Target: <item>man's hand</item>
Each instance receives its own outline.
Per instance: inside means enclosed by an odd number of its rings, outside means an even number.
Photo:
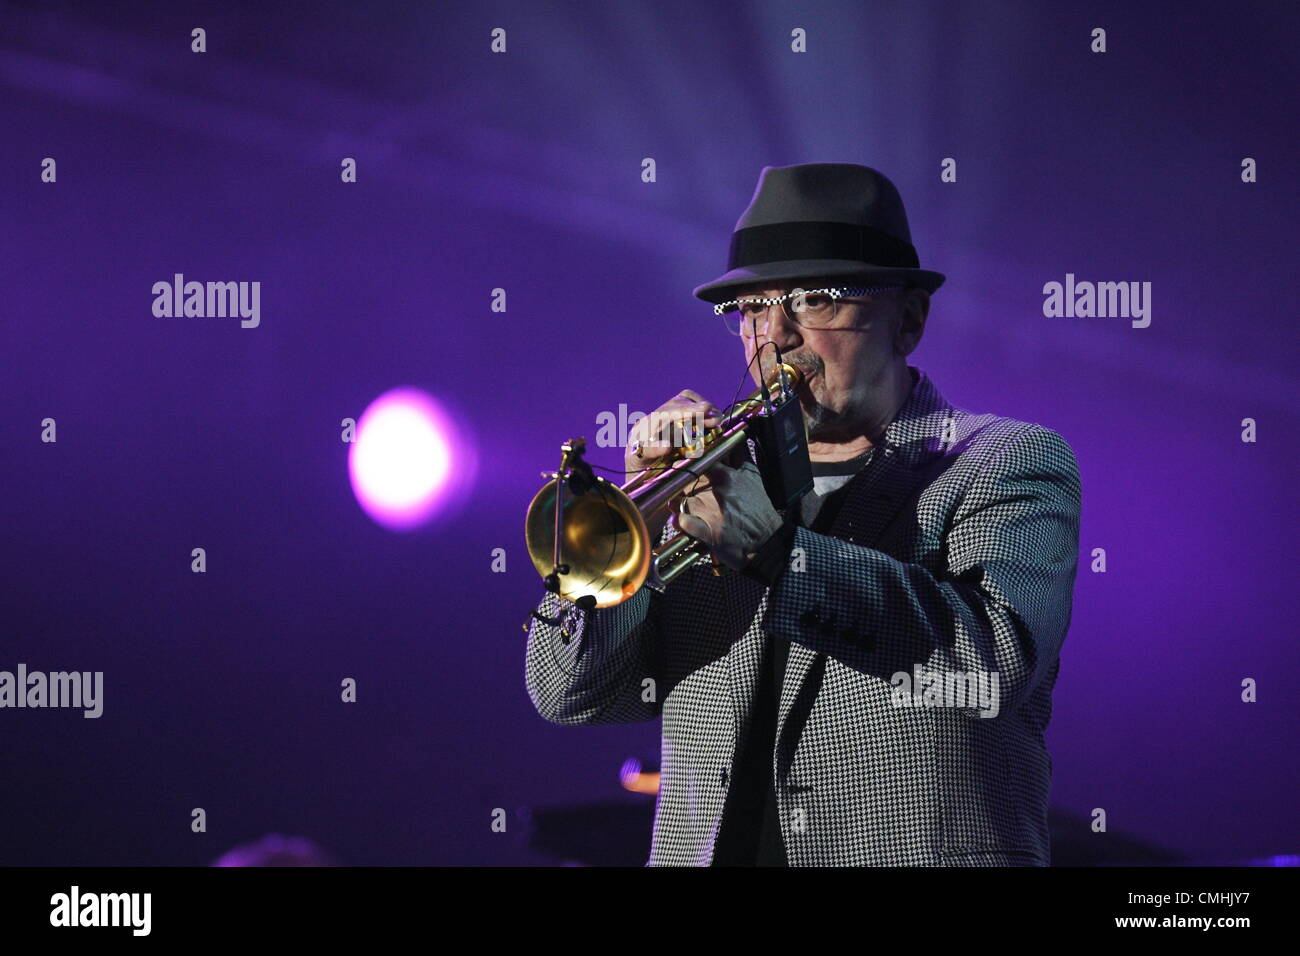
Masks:
[[[630,475],[649,467],[670,455],[674,451],[673,428],[687,425],[701,430],[717,426],[722,421],[722,411],[693,390],[683,390],[636,423],[630,435],[625,455],[625,471]]]
[[[685,498],[676,518],[678,529],[705,543],[718,560],[734,570],[741,570],[759,549],[783,525],[781,516],[772,505],[755,464],[745,456],[742,444],[726,463],[718,463],[707,472],[707,487]]]

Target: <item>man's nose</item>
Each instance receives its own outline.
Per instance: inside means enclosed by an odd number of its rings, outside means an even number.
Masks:
[[[784,304],[777,304],[770,308],[768,314],[768,327],[765,337],[785,352],[802,344],[801,329],[790,317]]]
[[[800,327],[794,323],[779,305],[773,305],[769,310],[766,330],[758,333],[757,337],[745,336],[746,361],[757,365],[752,371],[757,375],[760,367],[765,371],[775,367],[777,350],[767,348],[767,343],[773,343],[784,355],[803,344]],[[755,355],[760,356],[756,364]]]

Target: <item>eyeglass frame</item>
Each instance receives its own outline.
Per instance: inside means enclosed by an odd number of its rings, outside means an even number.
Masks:
[[[853,298],[880,293],[886,291],[906,291],[911,287],[905,284],[894,283],[876,286],[831,287],[805,290],[797,286],[789,292],[777,297],[749,296],[715,304],[713,308],[714,314],[722,318],[729,312],[739,311],[741,303],[762,303],[769,308],[775,304],[782,304],[787,300],[795,296],[805,296],[824,294],[829,295],[837,309],[839,298]],[[743,337],[744,319],[734,331],[724,318],[724,323],[731,334]],[[804,325],[782,305],[782,310],[791,321],[803,328],[811,328]],[[771,320],[765,319],[764,333]],[[830,326],[812,326],[813,330]],[[831,313],[833,322],[836,313]]]

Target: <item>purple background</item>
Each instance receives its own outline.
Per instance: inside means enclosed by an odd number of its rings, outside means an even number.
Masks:
[[[1080,816],[1105,807],[1111,830],[1199,859],[1237,859],[1298,850],[1295,591],[1296,305],[1280,285],[1294,274],[1296,6],[1286,3],[1160,5],[999,3],[671,3],[291,4],[7,4],[0,8],[3,529],[0,668],[104,670],[104,717],[85,721],[76,711],[0,711],[0,864],[201,864],[267,831],[310,835],[350,864],[529,863],[517,809],[622,800],[616,773],[625,756],[657,756],[658,725],[555,728],[534,714],[523,685],[524,620],[542,592],[523,546],[523,511],[569,435],[595,437],[598,412],[651,409],[684,387],[726,402],[742,378],[740,346],[689,290],[723,271],[729,234],[765,164],[855,161],[883,170],[903,193],[922,264],[946,273],[915,363],[959,406],[1045,423],[1069,439],[1081,463],[1084,506],[1079,579],[1051,726],[1055,807]],[[394,385],[426,387],[477,436],[480,482],[464,509],[413,535],[376,527],[352,500],[339,422]],[[236,319],[153,318],[150,286],[172,277],[262,282],[262,327],[242,330]],[[1042,285],[1076,278],[1152,282],[1152,323],[1042,316]],[[339,680],[358,679],[359,703],[339,703]],[[489,31],[506,27],[509,53],[489,54]],[[358,159],[359,183],[339,182],[341,157]],[[1088,52],[1092,27],[1107,28],[1109,53]],[[493,807],[512,812],[508,834],[490,832]],[[207,548],[208,574],[190,573],[190,548]],[[1259,680],[1259,703],[1239,702],[1242,678]],[[808,30],[809,54],[789,52],[794,26]],[[58,419],[58,444],[38,440],[43,417]],[[207,28],[208,53],[189,52],[193,26]],[[208,810],[208,833],[190,833],[191,808]],[[39,182],[44,156],[57,158],[58,183]],[[1259,161],[1259,183],[1239,181],[1245,156]],[[957,158],[958,183],[940,182],[941,159]],[[1257,444],[1238,440],[1246,416],[1259,420]],[[1107,574],[1087,570],[1095,547],[1107,549]],[[507,289],[508,313],[489,311],[493,288]],[[657,160],[657,183],[639,180],[645,156]],[[508,550],[508,573],[490,571],[496,547]],[[617,467],[620,450],[605,448],[592,461]]]

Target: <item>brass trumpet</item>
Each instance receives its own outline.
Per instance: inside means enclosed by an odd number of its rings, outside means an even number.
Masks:
[[[594,474],[584,460],[585,438],[571,439],[563,444],[559,470],[541,474],[550,480],[531,501],[526,518],[526,540],[530,559],[550,590],[583,607],[611,607],[628,600],[645,584],[659,591],[707,553],[703,544],[682,532],[656,550],[649,528],[661,526],[679,506],[686,488],[746,439],[749,423],[796,399],[795,390],[805,377],[796,367],[780,362],[761,386],[740,402],[730,417],[619,486]]]

